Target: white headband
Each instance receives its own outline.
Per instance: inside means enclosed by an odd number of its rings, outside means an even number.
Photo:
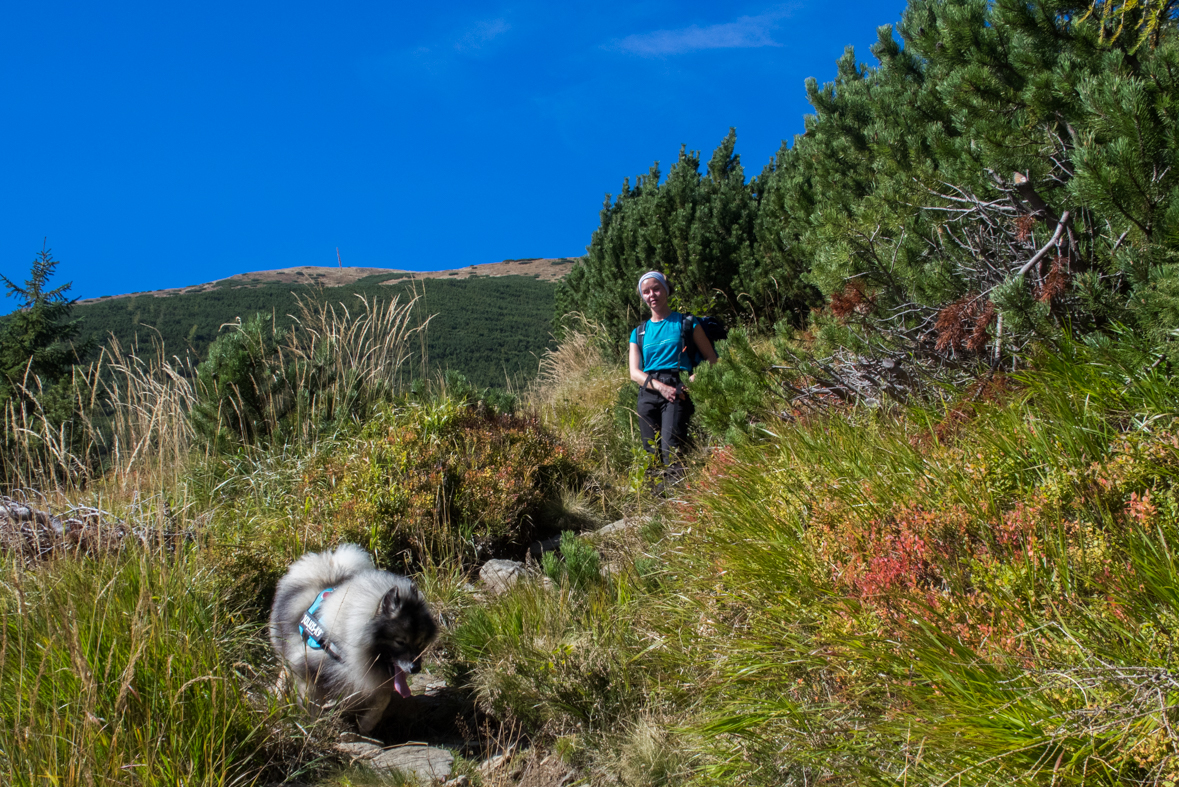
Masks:
[[[665,277],[661,272],[655,271],[649,271],[641,276],[638,283],[637,290],[641,296],[641,287],[643,282],[648,279],[655,279],[659,281],[663,287],[665,291],[669,291],[670,289]]]

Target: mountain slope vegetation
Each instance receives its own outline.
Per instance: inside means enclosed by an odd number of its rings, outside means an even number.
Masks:
[[[76,305],[83,337],[95,342],[113,336],[127,348],[137,335],[142,343],[157,337],[171,353],[202,359],[224,326],[262,313],[280,329],[290,328],[298,297],[357,308],[358,298],[405,301],[419,296],[417,308],[422,318],[432,315],[425,348],[430,370],[457,370],[478,386],[504,387],[510,381],[519,384],[533,376],[539,357],[550,345],[555,285],[526,276],[475,277],[459,280],[434,279],[427,282],[382,284],[390,278],[388,274],[364,278],[349,287],[321,288],[266,282],[250,287],[220,287],[208,292],[161,296],[141,295]]]
[[[589,253],[556,291],[561,337],[518,402],[452,376],[416,377],[423,310],[371,297],[352,310],[305,300],[287,325],[267,315],[227,326],[195,368],[167,356],[103,348],[103,367],[75,365],[69,375],[11,377],[1,472],[14,497],[1,503],[0,767],[18,784],[131,784],[408,783],[408,777],[365,773],[336,748],[344,721],[330,712],[312,721],[283,687],[262,631],[277,578],[298,555],[349,541],[365,545],[380,565],[412,575],[439,615],[443,633],[426,662],[450,684],[454,728],[430,741],[461,746],[458,775],[488,787],[525,784],[660,785],[1173,785],[1179,782],[1179,384],[1175,362],[1174,290],[1179,29],[1175,4],[912,0],[896,30],[882,29],[874,68],[843,57],[832,85],[809,85],[817,115],[768,170],[746,184],[731,134],[706,166],[686,151],[665,180],[654,171],[607,204]],[[632,385],[617,352],[641,310],[632,283],[654,266],[670,273],[681,309],[720,311],[741,324],[691,383],[700,447],[682,484],[654,486],[659,472],[638,442]],[[520,580],[506,591],[481,582],[478,571],[493,558],[521,559]],[[415,718],[377,730],[390,745],[435,734]],[[67,309],[44,332],[46,344],[72,330]]]

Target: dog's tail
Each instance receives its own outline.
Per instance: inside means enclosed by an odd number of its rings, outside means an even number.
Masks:
[[[329,587],[338,584],[362,571],[373,569],[374,565],[368,553],[357,544],[343,544],[333,551],[307,554],[298,560],[291,568],[289,576],[311,581],[323,587]]]

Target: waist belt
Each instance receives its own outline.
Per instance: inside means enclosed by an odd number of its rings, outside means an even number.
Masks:
[[[643,389],[648,389],[649,384],[652,379],[656,380],[665,384],[674,385],[678,387],[681,383],[680,370],[655,370],[648,373],[647,377],[643,385]]]

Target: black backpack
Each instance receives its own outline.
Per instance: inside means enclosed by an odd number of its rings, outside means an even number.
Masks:
[[[716,343],[727,338],[729,329],[718,318],[707,316],[686,315],[683,323],[681,341],[681,352],[686,354],[693,369],[704,359],[696,346],[693,336],[695,326],[699,324],[713,346],[715,352]],[[640,363],[643,359],[642,352],[645,333],[645,329],[649,321],[644,320],[637,328],[637,344],[640,354]]]

